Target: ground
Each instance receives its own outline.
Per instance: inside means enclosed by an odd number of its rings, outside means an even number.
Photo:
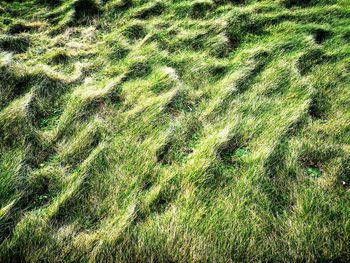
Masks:
[[[6,0],[0,2],[0,262],[350,262],[350,0],[344,0],[103,0]]]

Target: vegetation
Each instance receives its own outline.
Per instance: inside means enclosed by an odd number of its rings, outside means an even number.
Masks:
[[[0,2],[0,262],[350,262],[350,257],[350,26],[350,1],[346,0],[171,0],[6,0]]]

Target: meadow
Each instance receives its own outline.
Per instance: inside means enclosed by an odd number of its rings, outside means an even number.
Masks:
[[[0,262],[293,262],[350,262],[350,0],[50,0],[1,0],[0,5]]]

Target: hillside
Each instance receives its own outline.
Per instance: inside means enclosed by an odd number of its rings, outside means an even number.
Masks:
[[[350,0],[344,0],[84,0],[1,0],[0,5],[0,262],[350,262]]]

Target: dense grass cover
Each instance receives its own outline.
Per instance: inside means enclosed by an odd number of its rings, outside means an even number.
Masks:
[[[0,262],[316,262],[350,262],[350,0],[149,0],[6,0],[0,2]]]

